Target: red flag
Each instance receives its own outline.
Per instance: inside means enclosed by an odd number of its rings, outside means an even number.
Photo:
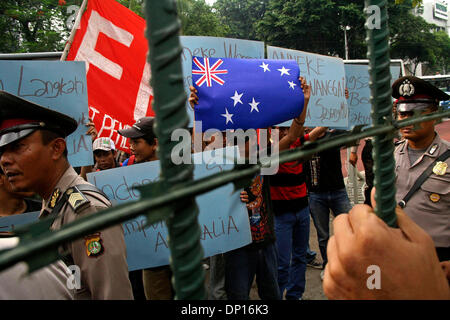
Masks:
[[[148,48],[148,42],[144,35],[145,20],[127,8],[112,0],[89,0],[66,60],[86,61],[86,65],[89,107],[89,113],[94,122],[100,136],[112,138],[119,149],[129,151],[127,139],[117,134],[117,130],[130,126],[138,119],[145,116],[153,116],[154,114],[151,108],[151,101],[154,93],[149,85],[150,76],[150,68],[146,60]]]

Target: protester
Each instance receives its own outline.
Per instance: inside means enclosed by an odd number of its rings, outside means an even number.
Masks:
[[[450,160],[450,143],[441,139],[435,131],[435,120],[419,123],[417,130],[413,125],[399,129],[404,139],[397,144],[394,154],[396,163],[395,170],[397,178],[396,183],[396,200],[404,209],[405,213],[431,236],[435,244],[438,256],[441,261],[450,260],[450,172],[449,168]],[[414,112],[426,114],[437,111],[440,100],[448,100],[450,96],[424,80],[413,76],[408,76],[397,79],[392,86],[392,97],[399,99],[397,106],[398,120],[406,119],[412,116]]]
[[[286,299],[301,299],[304,289],[306,266],[306,255],[309,238],[309,212],[307,216],[308,224],[295,214],[293,222],[282,223],[278,217],[277,209],[284,208],[283,206],[277,206],[274,194],[281,195],[280,190],[274,190],[274,180],[286,168],[290,169],[289,164],[282,164],[279,169],[277,175],[269,177],[259,176],[255,179],[266,179],[266,184],[262,183],[262,187],[258,184],[258,180],[254,180],[254,184],[241,193],[241,200],[247,203],[252,231],[253,245],[257,245],[260,237],[267,231],[260,231],[260,221],[264,221],[264,210],[267,210],[266,225],[271,229],[272,238],[268,241],[273,241],[273,235],[275,231],[276,247],[275,253],[269,252],[263,252],[262,256],[269,261],[263,268],[268,268],[268,275],[274,263],[270,261],[275,255],[277,268],[277,282],[280,300],[286,288]],[[310,87],[304,78],[300,77],[301,84],[304,94],[304,107],[302,113],[293,120],[290,128],[280,131],[279,152],[296,146],[299,142],[299,137],[303,136],[304,126],[310,94]],[[260,297],[264,300],[260,286],[270,291],[270,279],[266,281],[258,280],[261,275],[257,270],[256,275]],[[227,274],[240,274],[233,267],[235,263],[229,263]],[[236,281],[227,281],[229,287],[236,286]],[[248,280],[251,287],[252,275]],[[227,253],[227,261],[231,254]],[[297,267],[301,264],[302,270]]]
[[[174,298],[174,291],[171,282],[172,272],[169,265],[164,266],[132,271],[130,273],[130,279],[132,283],[134,292],[137,300],[143,299],[142,292],[147,300],[170,300]],[[154,121],[154,117],[144,117],[137,120],[137,121],[131,128],[118,130],[118,133],[123,136],[129,138],[130,149],[132,154],[128,159],[124,161],[122,166],[127,166],[140,163],[157,160],[158,158],[156,153],[158,142],[153,130]]]
[[[281,164],[277,174],[270,177],[270,189],[274,212],[275,230],[278,253],[278,282],[281,296],[286,291],[285,299],[289,300],[301,300],[306,287],[306,275],[307,253],[309,242],[310,217],[309,212],[305,175],[303,171],[303,164],[296,161]],[[302,133],[302,139],[299,138],[289,145],[291,149],[300,146],[309,138],[306,134],[306,140]],[[279,128],[281,140],[287,133],[287,128]]]
[[[56,230],[80,217],[93,213],[110,206],[110,202],[102,192],[78,176],[67,160],[67,151],[65,137],[75,131],[77,124],[75,120],[61,113],[43,107],[3,91],[0,92],[0,164],[14,191],[34,191],[42,197],[43,203],[40,218],[48,218],[50,229]],[[120,224],[84,237],[61,246],[60,251],[69,254],[65,256],[68,265],[77,265],[81,271],[81,288],[76,293],[76,299],[133,299],[129,278],[123,230]]]
[[[105,137],[101,137],[96,139],[93,144],[93,149],[94,157],[96,165],[94,167],[94,171],[108,170],[114,168],[119,167],[122,165],[115,160],[116,154],[116,150],[114,142],[109,138]]]
[[[318,242],[323,262],[323,269],[327,262],[327,244],[329,237],[330,210],[334,216],[344,213],[348,213],[351,208],[351,205],[345,187],[342,171],[340,148],[332,148],[313,155],[312,159],[305,163],[306,178],[309,198],[309,207],[317,233]],[[335,137],[342,133],[342,131],[332,130],[328,130],[324,127],[318,127],[309,132],[310,141],[316,140],[318,143],[324,139]],[[323,278],[323,271],[320,276]]]
[[[106,137],[101,137],[95,139],[93,143],[93,152],[94,156],[95,164],[94,166],[86,166],[81,168],[80,176],[87,180],[87,173],[92,172],[96,172],[110,169],[122,166],[116,160],[116,150],[114,142],[110,138]]]
[[[227,300],[227,297],[225,287],[225,254],[220,253],[215,255],[214,255],[209,258],[209,271],[208,294],[208,300]],[[202,151],[205,151],[205,149],[208,145],[216,142],[216,139],[222,139],[222,146],[225,148],[227,145],[226,138],[226,134],[220,134],[223,137],[218,137],[220,132],[216,132],[209,140],[204,138],[206,138],[204,133],[202,133]],[[196,136],[193,129],[194,135],[193,133],[194,140]]]
[[[372,156],[373,144],[373,137],[369,137],[364,140],[365,142],[364,146],[361,152],[361,159],[363,164],[364,170],[365,185],[364,188],[364,204],[371,205],[370,200],[371,202],[371,191],[374,185],[374,179],[373,166],[374,164]],[[349,163],[355,167],[358,160],[357,150],[358,146],[352,147],[349,159]],[[397,98],[393,103],[393,117],[396,118],[396,112]],[[399,139],[398,135],[395,139]]]
[[[7,177],[4,173],[0,167],[0,217],[9,216],[13,215],[27,212],[40,211],[42,207],[42,202],[31,198],[35,194],[32,192],[14,192],[9,182]]]
[[[257,175],[253,180],[251,185],[241,192],[241,200],[247,204],[252,236],[252,243],[244,247],[225,253],[225,286],[228,299],[248,299],[251,287],[255,276],[257,282],[260,299],[281,299],[280,290],[278,285],[277,266],[277,248],[275,242],[275,233],[273,227],[273,216],[269,185],[265,176]],[[285,150],[296,141],[299,136],[303,135],[303,125],[305,120],[310,94],[310,88],[305,79],[300,77],[301,84],[305,98],[303,111],[293,122],[287,133],[279,142],[279,150]],[[192,107],[199,102],[195,88],[191,87],[191,94],[189,100]],[[257,143],[251,139],[246,139],[245,156],[249,158],[250,143]]]

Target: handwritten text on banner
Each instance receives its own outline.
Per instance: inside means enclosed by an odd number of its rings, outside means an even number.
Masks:
[[[294,50],[270,46],[267,46],[267,51],[268,59],[285,59],[297,61],[300,68],[300,75],[306,78],[311,87],[311,96],[308,107],[308,111],[306,119],[306,126],[312,126],[347,127],[348,123],[348,108],[345,96],[345,76],[343,60],[338,58]],[[284,126],[290,125],[290,121],[282,124]]]
[[[245,205],[240,201],[239,192],[233,192],[233,185],[229,184],[197,197],[196,199],[200,212],[198,217],[201,230],[201,241],[206,257],[225,252],[247,245],[251,242],[251,237],[248,214]],[[154,225],[144,228],[146,216],[141,216],[123,223],[127,251],[129,270],[136,270],[169,264],[169,254],[167,235],[167,230],[164,222],[160,222]],[[113,203],[123,203],[139,199],[139,192],[131,188],[159,180],[160,165],[158,161],[144,163],[88,174],[88,180],[108,195]],[[198,179],[221,171],[230,169],[234,166],[229,164],[220,165],[212,164],[195,165],[194,178]],[[194,153],[194,157],[203,155]]]
[[[4,90],[25,99],[41,105],[48,108],[65,114],[75,119],[78,123],[78,127],[76,131],[66,138],[69,162],[75,167],[93,164],[92,145],[91,137],[86,134],[87,128],[85,125],[88,121],[89,116],[88,111],[87,89],[84,62],[35,61],[12,61],[0,61],[0,90]]]
[[[356,125],[370,125],[372,122],[371,116],[370,91],[369,82],[370,78],[367,64],[345,64],[346,82],[349,92],[349,99],[347,100],[349,108],[349,130]],[[400,76],[400,67],[391,65],[390,67],[391,75],[391,84]]]

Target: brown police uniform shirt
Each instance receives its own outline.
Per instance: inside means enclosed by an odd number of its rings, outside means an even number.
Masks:
[[[81,289],[77,290],[75,299],[106,299],[110,300],[127,299],[133,299],[132,289],[128,276],[128,267],[126,259],[126,249],[123,230],[121,224],[100,231],[93,235],[76,240],[64,246],[64,249],[68,251],[72,257],[73,263],[79,267],[81,272]],[[89,191],[83,191],[84,196],[91,202],[75,212],[69,204],[66,200],[52,226],[52,230],[57,230],[63,225],[71,222],[78,218],[104,209],[110,206],[110,202],[100,194]],[[88,184],[85,180],[78,176],[73,168],[69,167],[58,182],[55,188],[60,190],[60,195],[64,194],[66,190],[73,186],[81,184]],[[101,243],[101,252],[93,254],[88,251],[88,243],[94,239]],[[46,215],[45,211],[51,212],[50,204],[52,196],[46,201],[44,201],[41,216]]]
[[[408,201],[404,210],[406,214],[430,235],[434,241],[436,247],[450,247],[450,158],[444,161],[447,165],[445,172],[432,173]],[[394,153],[396,162],[396,186],[397,190],[396,197],[397,203],[404,198],[420,175],[425,171],[432,162],[443,153],[450,148],[450,143],[440,139],[438,134],[423,155],[419,157],[415,163],[410,164],[409,156],[407,147],[408,141],[401,142],[396,148]]]
[[[74,300],[74,290],[69,288],[67,284],[72,282],[69,276],[71,274],[64,262],[59,260],[29,274],[28,267],[25,262],[20,262],[11,267],[0,272],[0,300]],[[16,246],[19,241],[19,238],[0,238],[0,250],[8,249]]]

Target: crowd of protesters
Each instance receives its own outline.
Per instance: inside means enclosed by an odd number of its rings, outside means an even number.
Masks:
[[[255,278],[260,299],[272,300],[302,300],[305,291],[307,265],[323,269],[321,275],[326,296],[337,299],[354,298],[450,298],[448,283],[450,276],[449,258],[450,242],[449,220],[450,199],[448,159],[442,156],[450,147],[449,143],[440,139],[434,130],[434,122],[428,121],[419,129],[407,127],[400,130],[402,137],[396,150],[398,202],[404,202],[403,209],[397,208],[398,229],[389,228],[374,214],[375,200],[369,201],[370,192],[366,192],[366,205],[351,206],[345,187],[341,167],[340,149],[336,148],[317,153],[309,159],[282,164],[275,175],[255,175],[250,184],[240,193],[240,198],[247,208],[252,238],[252,244],[209,258],[209,299],[247,300]],[[85,181],[88,173],[157,160],[158,140],[153,130],[154,118],[142,117],[131,128],[119,130],[119,134],[129,139],[130,157],[117,149],[110,138],[98,137],[93,122],[88,122],[88,132],[93,138],[94,166],[80,168],[78,177],[66,160],[64,139],[77,125],[59,113],[46,111],[41,107],[3,92],[0,104],[2,126],[0,132],[0,216],[8,216],[41,209],[41,217],[55,217],[52,228],[57,229],[78,217],[110,206],[108,199]],[[70,256],[42,270],[43,277],[36,276],[41,282],[46,273],[58,267],[58,275],[64,278],[60,263],[81,265],[83,287],[74,293],[61,290],[62,279],[56,285],[61,294],[48,295],[47,299],[105,299],[168,300],[176,298],[171,279],[173,275],[169,266],[127,272],[123,230],[117,225],[65,246]],[[415,109],[425,113],[436,111],[436,101],[448,99],[442,92],[414,77],[403,77],[393,84],[393,97],[397,99],[399,120],[410,117]],[[300,78],[305,100],[302,111],[287,128],[272,127],[279,130],[278,151],[298,148],[309,142],[319,143],[342,133],[325,127],[309,128],[304,127],[311,90],[305,79]],[[385,287],[377,291],[366,288],[367,260],[380,266],[388,280]],[[310,216],[316,229],[322,263],[318,263],[309,249]],[[416,195],[406,195],[414,186],[416,179],[425,169],[432,166],[431,177],[420,185]],[[19,270],[0,271],[0,289],[11,284]],[[406,284],[409,279],[425,283],[423,290],[412,291]],[[194,109],[199,100],[192,86],[189,101]],[[334,235],[330,239],[329,222],[330,211],[334,216]],[[26,149],[36,152],[35,158],[24,160],[29,169],[19,163],[28,156]],[[248,138],[245,142],[245,157],[249,158],[250,145],[256,141]],[[83,203],[69,201],[70,193],[78,193]],[[42,171],[36,179],[31,172],[33,164]],[[26,295],[17,294],[0,298],[30,298]],[[38,160],[38,152],[49,154],[44,160]],[[45,298],[45,294],[39,291],[32,298]],[[45,121],[44,129],[35,124],[36,120]],[[410,85],[415,86],[415,92],[405,92]],[[32,119],[23,119],[26,112],[32,113]],[[256,148],[273,149],[270,143]],[[67,213],[58,219],[58,210]],[[233,145],[234,141],[224,141],[224,145]],[[36,207],[36,198],[44,201]],[[47,177],[50,171],[54,177],[53,181]],[[413,270],[413,276],[406,274]],[[32,287],[32,281],[25,286]]]

